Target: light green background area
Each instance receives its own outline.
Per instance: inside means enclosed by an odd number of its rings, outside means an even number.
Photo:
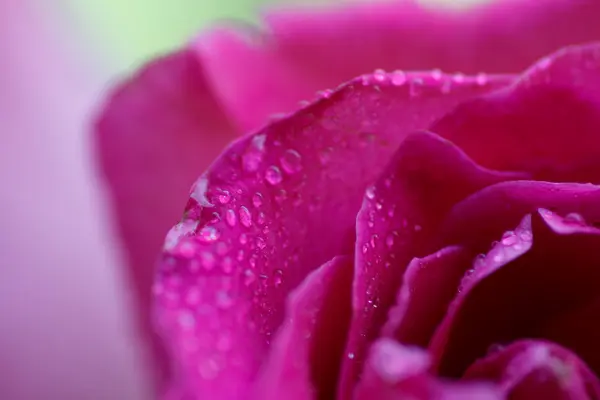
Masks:
[[[258,11],[268,3],[281,3],[285,1],[261,0],[62,0],[66,11],[87,34],[91,35],[118,63],[137,64],[155,55],[179,46],[205,26],[217,20],[228,19],[247,21],[257,21]]]

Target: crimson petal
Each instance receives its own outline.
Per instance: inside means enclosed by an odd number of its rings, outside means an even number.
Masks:
[[[510,88],[463,104],[432,127],[435,132],[453,141],[478,162],[489,168],[526,171],[531,172],[536,179],[557,182],[585,182],[600,183],[600,103],[600,43],[565,48],[540,61],[516,81]]]
[[[426,352],[420,348],[404,346],[390,339],[381,339],[373,344],[365,368],[365,372],[356,389],[354,399],[359,400],[375,399],[382,400],[393,400],[401,398],[408,398],[418,400],[499,400],[503,398],[498,390],[489,384],[471,383],[451,384],[439,381],[427,373],[431,362]]]
[[[486,349],[492,345],[507,343],[522,337],[546,338],[571,348],[576,348],[578,340],[589,335],[580,337],[578,332],[572,330],[573,326],[563,326],[561,332],[570,331],[570,335],[559,337],[549,328],[556,322],[592,304],[598,299],[597,288],[600,281],[600,256],[595,249],[600,243],[600,231],[572,217],[563,218],[547,210],[541,210],[531,216],[525,217],[514,233],[500,241],[483,259],[478,260],[473,273],[465,278],[456,299],[432,340],[431,351],[435,359],[436,369],[445,376],[460,376],[474,360],[485,355]],[[578,344],[586,350],[579,353],[592,369],[600,372],[600,355],[596,341]],[[600,327],[597,322],[589,325],[597,337],[600,331]],[[597,314],[593,320],[598,321]]]
[[[351,257],[344,256],[335,258],[311,273],[301,285],[287,298],[287,307],[286,318],[272,344],[270,354],[261,372],[257,389],[256,399],[274,400],[285,398],[291,400],[334,399],[340,362],[345,343],[351,312],[351,291],[353,271],[353,261]]]
[[[464,100],[504,85],[507,79],[494,77],[484,84],[473,77],[449,86],[450,77],[421,74],[402,75],[402,82],[397,75],[383,73],[355,79],[329,96],[301,110],[292,116],[275,122],[262,131],[233,143],[197,183],[187,207],[184,221],[173,229],[168,236],[156,286],[158,322],[177,366],[181,385],[197,396],[218,399],[234,398],[245,391],[265,358],[273,334],[282,322],[284,300],[308,273],[338,254],[350,254],[353,246],[356,215],[367,183],[372,182],[382,170],[393,152],[410,132],[423,128]]]
[[[441,241],[445,244],[459,244],[468,248],[475,253],[486,252],[489,248],[489,244],[518,224],[523,215],[534,212],[540,207],[551,210],[564,215],[571,213],[583,215],[587,221],[593,224],[600,223],[600,186],[588,184],[553,183],[534,181],[516,181],[501,183],[487,187],[455,205],[442,224],[440,230]],[[511,237],[509,231],[507,241]]]
[[[345,360],[340,385],[341,397],[351,389],[370,341],[374,339],[383,325],[388,311],[392,305],[405,268],[413,257],[428,255],[431,251],[432,239],[445,215],[456,202],[489,185],[506,180],[522,178],[522,174],[491,171],[478,166],[451,143],[431,133],[418,133],[410,136],[403,142],[390,164],[373,187],[367,189],[365,199],[357,217],[356,265],[354,291],[354,312],[347,351],[352,356]]]
[[[528,340],[523,340],[511,344],[505,348],[499,349],[471,365],[464,375],[466,379],[488,380],[497,383],[511,400],[527,400],[536,398],[551,400],[583,400],[600,398],[600,381],[577,356],[568,350],[551,342]]]
[[[259,127],[271,113],[293,111],[298,101],[311,98],[316,90],[332,87],[357,75],[377,69],[429,70],[435,68],[450,72],[477,73],[518,73],[539,58],[564,46],[600,39],[600,29],[596,21],[600,18],[600,5],[597,1],[541,0],[535,2],[526,0],[496,1],[462,12],[450,13],[443,10],[428,9],[413,0],[404,1],[337,5],[326,9],[277,11],[267,14],[265,32],[218,29],[198,39],[196,48],[209,67],[216,92],[245,129]]]

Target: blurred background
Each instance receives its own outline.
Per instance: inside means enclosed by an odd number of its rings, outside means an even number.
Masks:
[[[149,400],[149,384],[140,353],[132,334],[132,320],[128,313],[121,274],[123,261],[110,234],[106,202],[94,172],[90,146],[89,125],[110,85],[154,56],[179,46],[199,30],[215,20],[232,19],[256,22],[259,9],[279,0],[0,0],[0,216],[0,398],[4,400]],[[462,6],[474,0],[427,0],[430,5]],[[313,5],[342,0],[309,0]]]

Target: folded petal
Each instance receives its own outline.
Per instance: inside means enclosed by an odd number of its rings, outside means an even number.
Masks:
[[[381,339],[373,344],[367,361],[365,365],[365,372],[355,391],[354,399],[358,400],[369,399],[393,400],[407,398],[418,400],[497,400],[503,399],[498,390],[488,384],[473,383],[459,384],[444,383],[429,375],[430,360],[426,352],[418,347],[410,347],[404,346],[390,339]]]
[[[563,49],[540,61],[523,74],[510,88],[463,104],[432,127],[433,131],[453,141],[478,162],[489,168],[528,171],[538,180],[558,182],[584,182],[600,183],[600,71],[600,43],[576,46]]]
[[[418,133],[410,136],[405,140],[386,169],[379,177],[374,186],[367,189],[362,207],[357,217],[356,263],[353,306],[354,311],[347,351],[352,356],[345,360],[340,389],[344,393],[351,388],[358,373],[369,343],[377,336],[385,321],[389,308],[393,305],[404,271],[412,258],[426,256],[432,252],[432,239],[444,217],[454,204],[484,187],[505,180],[522,178],[521,174],[497,172],[481,168],[451,143],[431,133]]]
[[[400,343],[427,347],[435,329],[442,320],[450,303],[454,298],[462,278],[472,264],[472,253],[462,247],[452,246],[443,249],[426,257],[413,259],[408,266],[402,280],[402,285],[397,295],[396,304],[390,311],[387,321],[383,329],[383,334],[394,338]]]
[[[130,280],[136,291],[143,335],[151,335],[150,309],[151,289],[156,263],[166,231],[180,218],[191,184],[235,135],[231,125],[220,109],[207,85],[202,66],[193,53],[184,50],[154,61],[118,88],[108,101],[96,127],[97,156],[103,176],[110,190],[110,195],[117,221],[117,226],[130,267]],[[166,374],[166,363],[159,344],[153,337],[156,355]]]
[[[504,78],[494,79],[483,85],[473,77],[442,91],[441,86],[451,78],[419,74],[403,76],[403,83],[385,73],[357,78],[330,95],[290,116],[274,122],[265,129],[232,144],[197,183],[191,195],[183,222],[168,234],[156,288],[159,325],[171,349],[183,385],[197,396],[218,399],[235,398],[246,390],[266,356],[271,339],[283,320],[283,304],[288,295],[310,272],[338,254],[351,254],[354,243],[356,214],[366,187],[383,169],[393,152],[408,133],[426,126],[465,99],[503,85]]]
[[[598,379],[580,359],[577,355],[562,347],[550,342],[535,340],[523,340],[511,344],[505,348],[498,349],[470,366],[463,378],[493,381],[502,389],[507,398],[518,400],[527,400],[535,398],[553,400],[580,400],[595,399],[600,397],[600,383]]]
[[[256,394],[256,399],[275,400],[284,398],[292,400],[334,399],[337,385],[337,376],[346,340],[346,336],[351,314],[351,291],[353,272],[353,261],[351,257],[345,256],[335,258],[311,273],[301,285],[291,294],[287,301],[286,317],[272,344],[269,356],[259,376]]]
[[[600,28],[596,22],[600,17],[600,3],[594,0],[491,1],[484,5],[454,13],[424,7],[414,0],[338,5],[324,9],[278,11],[267,14],[265,32],[219,29],[199,38],[196,44],[201,57],[207,62],[215,89],[234,116],[247,129],[262,125],[269,114],[294,110],[298,101],[311,98],[315,91],[336,86],[341,82],[375,69],[428,70],[438,68],[448,72],[479,73],[518,73],[539,58],[564,46],[600,39]]]
[[[505,182],[490,186],[476,193],[455,205],[442,224],[440,230],[440,240],[443,245],[458,244],[471,250],[474,254],[486,252],[493,241],[497,240],[505,233],[504,240],[509,243],[515,237],[510,230],[517,225],[524,215],[535,212],[539,207],[549,209],[564,215],[571,214],[575,218],[580,214],[590,223],[594,225],[600,223],[600,187],[592,184],[554,183],[535,181],[514,181]]]
[[[489,346],[508,343],[523,337],[545,338],[570,348],[577,345],[576,341],[600,335],[597,314],[587,328],[593,330],[582,336],[575,329],[576,325],[564,326],[558,331],[550,329],[556,321],[564,321],[566,316],[571,316],[595,303],[598,299],[597,287],[600,282],[600,255],[594,250],[600,243],[600,230],[587,225],[578,218],[569,217],[563,218],[545,209],[524,218],[509,240],[501,240],[487,255],[476,262],[473,272],[464,278],[456,299],[450,307],[446,317],[435,334],[430,349],[435,361],[433,366],[444,376],[460,377],[473,361],[484,356]],[[595,372],[600,371],[600,359],[597,345],[593,346],[587,341],[582,345],[586,350],[578,353]]]

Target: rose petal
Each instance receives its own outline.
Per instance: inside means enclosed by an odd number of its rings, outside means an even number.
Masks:
[[[538,341],[525,340],[516,342],[487,356],[473,364],[465,373],[465,378],[469,379],[490,380],[498,384],[510,399],[525,400],[536,398],[552,400],[560,400],[595,399],[600,397],[600,381],[577,356],[568,350],[553,343]]]
[[[418,400],[489,400],[502,398],[496,389],[489,385],[473,383],[461,384],[451,384],[443,383],[428,375],[430,361],[426,352],[419,348],[403,346],[390,339],[381,339],[373,344],[367,361],[365,365],[365,372],[356,389],[354,399],[359,400],[367,399],[390,400],[408,398]]]
[[[546,210],[541,210],[530,217],[525,217],[510,240],[501,240],[485,257],[476,262],[474,272],[464,279],[456,299],[432,340],[431,351],[436,360],[436,369],[445,376],[460,376],[471,362],[485,354],[487,348],[492,345],[506,343],[522,337],[548,338],[569,347],[577,337],[577,332],[573,332],[568,341],[557,341],[545,327],[553,322],[555,318],[561,318],[589,305],[598,299],[597,288],[600,281],[600,256],[595,249],[600,243],[600,231],[571,218],[562,218]],[[600,370],[598,350],[596,346],[580,356],[596,371]],[[600,326],[596,323],[590,326],[598,337]]]
[[[531,181],[516,181],[496,184],[482,190],[455,205],[444,221],[440,229],[441,242],[445,245],[452,244],[459,244],[468,248],[476,254],[487,251],[491,242],[498,239],[502,234],[518,224],[523,215],[534,212],[540,207],[552,210],[564,215],[571,213],[576,218],[578,214],[583,216],[588,221],[593,224],[600,222],[600,187],[588,184],[554,183]],[[510,241],[512,237],[509,231],[504,239]]]
[[[342,394],[350,390],[357,375],[369,342],[375,338],[384,323],[389,309],[392,305],[404,271],[411,259],[416,256],[425,256],[431,252],[431,239],[445,215],[455,203],[486,186],[505,180],[522,178],[520,174],[495,172],[481,168],[451,143],[431,133],[418,133],[407,138],[400,147],[394,158],[375,185],[367,190],[363,205],[357,217],[356,265],[354,291],[354,311],[347,351],[354,356],[346,360],[343,369],[340,389]]]
[[[396,305],[390,310],[388,319],[382,331],[384,335],[393,337],[401,343],[410,345],[427,346],[437,326],[442,320],[449,305],[455,296],[457,288],[463,276],[472,263],[472,253],[460,247],[454,246],[445,248],[422,259],[416,258],[410,262],[402,279],[402,284],[397,296]]]
[[[285,398],[291,400],[334,399],[340,362],[344,347],[351,314],[351,291],[353,272],[353,261],[351,257],[337,257],[311,273],[301,285],[288,297],[286,318],[272,344],[270,354],[260,375],[256,398],[264,400]]]
[[[130,281],[137,291],[137,299],[143,334],[150,335],[152,331],[149,313],[152,283],[156,259],[160,252],[165,233],[180,216],[191,184],[235,135],[231,125],[219,108],[207,86],[201,64],[190,51],[181,51],[153,62],[120,87],[109,100],[97,124],[95,137],[101,171],[109,186],[119,231],[130,266]],[[158,341],[152,339],[164,374],[166,370],[166,363]]]
[[[477,161],[488,168],[528,171],[537,179],[558,182],[600,182],[600,140],[598,134],[600,125],[600,43],[588,45],[566,48],[538,62],[508,89],[463,104],[436,124],[432,130],[454,142]]]
[[[345,85],[327,99],[323,99],[289,117],[276,122],[256,134],[234,143],[196,184],[186,212],[186,219],[167,236],[166,251],[157,282],[159,324],[170,346],[184,383],[198,397],[209,396],[214,399],[233,398],[245,391],[267,353],[270,339],[283,320],[283,305],[288,293],[300,283],[308,273],[338,254],[349,254],[353,247],[356,216],[367,183],[372,182],[381,171],[393,152],[408,133],[426,126],[460,101],[506,83],[503,79],[494,80],[483,86],[472,78],[446,92],[439,87],[449,79],[420,74],[406,76],[407,82],[403,86],[389,74],[361,77]],[[229,335],[231,347],[224,352],[217,347],[223,335]]]
[[[197,49],[209,67],[215,89],[244,129],[257,127],[263,124],[267,116],[275,112],[288,112],[295,109],[297,101],[312,98],[314,91],[337,86],[341,82],[377,68],[415,70],[439,68],[446,71],[473,74],[480,72],[497,73],[518,73],[539,58],[564,46],[600,39],[600,28],[596,22],[600,17],[600,3],[595,1],[539,0],[493,1],[467,11],[453,14],[443,10],[428,9],[414,1],[407,0],[401,2],[359,3],[311,11],[294,9],[287,12],[273,12],[266,15],[267,33],[219,29],[197,40]]]

